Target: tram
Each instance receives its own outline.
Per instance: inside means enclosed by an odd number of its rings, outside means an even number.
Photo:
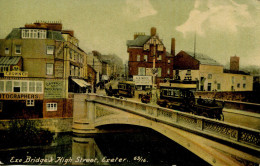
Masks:
[[[221,120],[224,120],[224,116],[222,112],[225,103],[217,102],[214,100],[207,100],[199,98],[200,99],[195,99],[194,92],[196,91],[197,83],[196,81],[186,80],[180,81],[182,80],[173,80],[173,81],[166,83],[161,83],[160,86],[160,98],[157,100],[157,104],[163,107],[174,109],[181,111],[193,113],[193,114],[206,117],[209,118]]]
[[[110,96],[121,97],[119,96],[130,97],[130,98],[134,97],[135,93],[135,83],[132,81],[122,81],[118,82],[118,89],[112,89],[112,87],[108,88],[110,89],[105,89],[107,95]]]

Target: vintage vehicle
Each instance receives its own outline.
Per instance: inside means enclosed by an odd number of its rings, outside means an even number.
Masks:
[[[106,88],[105,89],[107,95],[109,96],[122,97],[120,96],[127,97],[133,97],[135,94],[135,83],[131,81],[122,81],[118,82],[118,89],[113,89],[112,87]]]
[[[118,84],[118,92],[119,96],[130,97],[134,97],[135,93],[135,83],[132,81],[120,81]]]
[[[198,115],[206,117],[220,120],[224,120],[224,116],[222,112],[224,105],[223,103],[218,103],[214,100],[206,100],[199,98],[200,99],[195,99],[194,92],[195,91],[197,86],[196,81],[186,80],[182,81],[178,80],[176,80],[169,82],[160,84],[160,99],[157,100],[157,104],[163,107],[171,108],[174,109],[186,112],[190,112],[196,115]]]

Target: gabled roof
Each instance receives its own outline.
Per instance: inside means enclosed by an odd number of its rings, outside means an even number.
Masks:
[[[152,36],[143,35],[141,35],[136,38],[137,39],[132,40],[128,40],[127,42],[127,46],[130,47],[134,47],[134,46],[138,47],[142,47],[151,37]]]
[[[21,57],[22,56],[4,56],[0,57],[0,66],[6,66],[15,65],[20,61]]]
[[[194,58],[198,60],[200,63],[201,64],[210,65],[223,66],[215,60],[208,56],[200,53],[196,53],[195,56],[196,57],[194,57],[194,53],[190,52],[185,52]]]

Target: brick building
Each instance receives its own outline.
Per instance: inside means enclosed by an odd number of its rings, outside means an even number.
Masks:
[[[0,39],[0,119],[21,118],[37,118],[60,117],[72,117],[73,111],[73,94],[68,92],[82,92],[88,84],[83,80],[87,78],[87,61],[85,52],[78,47],[78,39],[74,37],[73,30],[66,31],[62,30],[62,24],[57,22],[38,22],[31,24],[26,24],[25,27],[15,28],[9,33],[5,39]]]
[[[173,37],[171,47],[171,53],[168,53],[162,41],[156,33],[156,28],[152,27],[151,29],[151,33],[150,35],[146,35],[143,33],[138,33],[134,34],[134,40],[128,40],[127,43],[127,52],[129,53],[128,70],[128,74],[129,78],[133,78],[135,76],[152,76],[153,72],[157,71],[156,78],[156,82],[157,84],[165,79],[172,79],[173,77],[173,59],[175,52],[175,40]],[[155,61],[155,68],[158,70],[153,71],[154,59]]]
[[[206,55],[200,54],[195,54],[190,52],[184,51],[180,51],[174,58],[174,63],[173,67],[174,71],[174,75],[179,75],[181,80],[185,78],[187,71],[190,75],[192,80],[197,81],[197,90],[204,91],[253,91],[253,77],[248,73],[242,72],[244,71],[239,71],[239,57],[231,57],[230,66],[231,70],[227,70],[219,63],[210,57]]]

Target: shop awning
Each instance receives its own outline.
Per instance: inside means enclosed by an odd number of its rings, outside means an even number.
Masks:
[[[81,87],[84,87],[91,86],[91,84],[86,82],[87,81],[85,81],[81,79],[72,79],[73,81]]]

